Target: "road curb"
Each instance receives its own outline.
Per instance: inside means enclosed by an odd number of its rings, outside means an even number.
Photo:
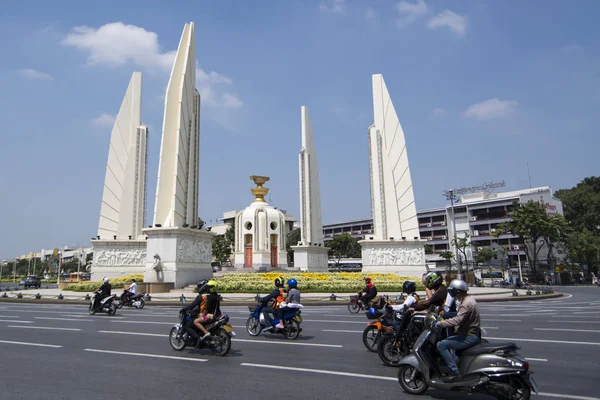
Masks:
[[[555,293],[543,295],[530,295],[532,296],[523,295],[508,297],[483,298],[475,299],[479,303],[504,302],[515,301],[542,300],[564,297],[564,293],[556,292]],[[40,304],[71,304],[80,305],[89,304],[89,301],[83,300],[69,300],[47,299],[29,299],[7,298],[0,298],[0,303],[17,303]],[[318,301],[312,302],[308,301],[303,304],[309,306],[344,306],[348,302],[336,300],[337,301]],[[168,301],[150,300],[145,302],[146,306],[161,306],[180,307],[184,306],[180,302]],[[221,302],[223,306],[245,306],[256,305],[255,301],[225,301]]]

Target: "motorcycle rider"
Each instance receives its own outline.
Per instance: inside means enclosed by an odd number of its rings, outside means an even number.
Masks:
[[[103,283],[100,287],[94,299],[94,309],[97,310],[101,301],[102,300],[111,295],[111,290],[112,286],[109,282],[109,278],[108,277],[104,277],[103,279]]]
[[[299,290],[297,288],[297,283],[296,279],[292,278],[287,281],[288,287],[288,291],[287,298],[281,303],[279,308],[277,311],[277,318],[279,319],[279,323],[276,326],[277,329],[284,329],[283,320],[283,316],[285,312],[288,312],[294,309],[303,308],[303,307],[300,303],[300,299],[301,295]]]
[[[185,307],[180,310],[180,314],[186,312],[190,311],[194,311],[197,306],[199,311],[200,304],[203,300],[203,295],[209,293],[210,291],[207,285],[208,280],[204,279],[197,282],[197,286],[198,294],[192,303]],[[185,331],[191,336],[196,339],[200,339],[198,335],[194,329],[188,324],[186,324]],[[191,316],[195,318],[198,312],[193,312],[195,313]],[[192,322],[193,325],[193,319]]]
[[[359,294],[359,300],[363,303],[365,307],[368,307],[370,302],[374,299],[377,294],[377,289],[373,283],[372,282],[371,278],[367,276],[363,278],[365,282],[366,286],[365,287]]]
[[[197,307],[199,307],[198,314],[192,323],[204,334],[200,338],[193,329],[185,330],[193,337],[200,340],[208,338],[210,334],[203,324],[211,322],[219,311],[219,296],[216,291],[217,285],[217,281],[210,279],[212,280],[201,280],[198,284],[199,293],[195,300],[188,306],[180,310],[180,314],[182,312],[193,310]]]
[[[134,297],[137,293],[137,285],[135,281],[135,279],[131,279],[131,283],[129,287],[130,288],[125,289],[122,295],[121,296],[121,304],[125,304],[130,298]]]
[[[429,272],[423,275],[422,282],[425,286],[427,297],[424,301],[420,302],[414,306],[415,311],[422,311],[427,309],[431,306],[437,306],[441,308],[443,306],[447,296],[447,288],[443,284],[443,277],[434,272]]]
[[[271,293],[264,297],[260,299],[260,303],[264,304],[266,306],[261,310],[267,324],[267,326],[264,330],[270,329],[272,325],[272,320],[270,314],[274,314],[277,309],[279,309],[279,305],[285,300],[284,277],[279,277],[274,280],[275,288]]]
[[[449,375],[444,379],[444,382],[454,382],[460,375],[457,365],[457,358],[453,351],[466,349],[481,342],[480,319],[479,309],[476,302],[472,296],[468,295],[468,287],[465,281],[455,279],[450,284],[448,290],[460,303],[457,314],[455,317],[438,322],[434,321],[433,325],[441,328],[458,327],[457,335],[448,338],[438,342],[437,347],[444,360],[451,371]]]

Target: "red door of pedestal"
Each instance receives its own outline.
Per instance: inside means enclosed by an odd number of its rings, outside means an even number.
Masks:
[[[278,264],[278,257],[277,246],[272,246],[271,249],[271,267],[273,268],[277,268]]]
[[[247,268],[251,268],[252,266],[252,248],[251,246],[247,246],[246,248],[245,246],[245,267]]]

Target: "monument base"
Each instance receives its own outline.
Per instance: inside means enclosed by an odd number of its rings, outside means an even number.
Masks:
[[[142,234],[147,235],[147,254],[144,275],[144,282],[157,283],[173,283],[174,288],[182,288],[188,285],[193,284],[202,279],[210,279],[214,274],[211,266],[212,258],[212,240],[215,234],[207,231],[178,227],[156,227],[144,229]]]
[[[328,253],[329,249],[327,247],[307,246],[292,246],[294,253],[294,269],[297,269],[301,271],[316,272],[328,272]]]
[[[147,240],[92,240],[93,252],[93,259],[91,271],[91,281],[101,281],[104,277],[113,278],[118,278],[130,274],[144,274],[146,267],[146,260],[147,256],[146,251]]]
[[[272,266],[271,261],[271,253],[268,251],[256,251],[252,253],[252,267],[245,267],[245,253],[234,253],[234,266],[236,270],[251,270],[261,272],[269,271],[280,268],[288,268],[287,259],[287,251],[279,251],[277,255],[278,257],[278,262],[276,267]],[[286,260],[282,264],[281,260]]]
[[[424,245],[427,241],[421,240],[359,240],[362,248],[362,272],[381,273],[394,273],[403,276],[420,276],[427,271],[426,267]]]

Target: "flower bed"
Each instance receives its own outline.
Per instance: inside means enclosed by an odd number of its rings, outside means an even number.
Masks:
[[[372,274],[341,272],[337,273],[278,273],[270,272],[268,273],[231,273],[215,279],[218,283],[218,292],[223,293],[267,293],[273,290],[275,277],[284,277],[286,281],[291,278],[298,280],[298,288],[304,293],[356,293],[365,286],[363,278],[368,275],[377,288],[379,293],[390,292],[401,292],[404,281],[411,280],[417,284],[417,290],[424,290],[420,277],[403,277],[393,274]]]
[[[101,281],[87,281],[83,282],[70,284],[65,288],[66,291],[85,292],[93,292],[99,289],[103,282]],[[137,283],[138,282],[143,282],[143,274],[132,274],[117,278],[111,278],[110,282],[112,289],[116,289],[123,288],[125,285],[130,283],[131,279],[135,279]]]

